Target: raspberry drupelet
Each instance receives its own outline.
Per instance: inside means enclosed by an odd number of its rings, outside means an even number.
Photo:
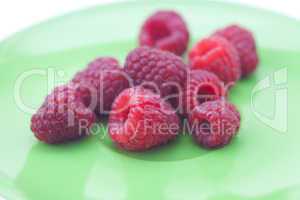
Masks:
[[[130,81],[128,77],[121,67],[116,59],[109,57],[100,57],[93,61],[83,70],[77,73],[72,80],[73,83],[77,84],[78,87],[85,104],[94,111],[98,115],[108,114],[111,108],[111,105],[113,101],[120,92],[129,86]]]
[[[193,136],[198,144],[205,148],[211,149],[218,148],[222,147],[228,144],[237,133],[239,129],[240,125],[240,115],[238,111],[235,106],[223,100],[217,100],[215,101],[209,101],[202,104],[196,107],[189,116],[189,128],[190,132]]]
[[[187,26],[184,20],[179,14],[174,11],[165,10],[163,11],[159,11],[150,16],[145,22],[142,27],[140,32],[139,39],[140,46],[147,46],[157,48],[162,50],[169,51],[179,56],[183,54],[186,50],[188,45],[189,39],[189,34]]]
[[[37,112],[32,116],[31,121],[31,129],[36,137],[38,139],[46,143],[53,144],[68,142],[70,141],[79,139],[89,134],[89,130],[91,126],[95,121],[94,113],[83,104],[81,98],[76,95],[76,88],[72,85],[63,85],[55,88],[50,95],[47,96],[44,102]]]
[[[241,72],[239,56],[237,51],[232,44],[222,37],[216,36],[210,36],[212,37],[205,38],[199,41],[192,49],[189,53],[189,58],[190,64],[192,69],[201,69],[209,71],[216,74],[225,84],[238,81],[241,76]]]
[[[240,60],[241,64],[242,76],[245,77],[253,73],[256,69],[259,62],[258,54],[257,53],[255,40],[253,34],[247,29],[237,25],[231,25],[219,30],[217,30],[214,34],[214,35],[221,36],[227,39],[236,49],[239,55]]]
[[[108,126],[109,128],[109,134],[114,142],[120,147],[126,150],[133,151],[142,151],[147,150],[156,146],[162,145],[175,138],[179,130],[179,119],[170,104],[161,99],[159,95],[155,94],[151,91],[140,87],[135,87],[133,88],[125,89],[116,99],[113,104],[111,113],[110,113]]]
[[[189,70],[188,76],[186,84],[180,96],[181,101],[180,103],[181,107],[179,112],[185,116],[186,116],[196,107],[204,102],[209,101],[216,100],[222,98],[226,98],[227,89],[222,81],[214,74],[210,72],[203,70]]]
[[[142,85],[146,88],[151,89],[155,92],[160,94],[163,98],[167,99],[176,107],[178,103],[178,99],[179,93],[183,88],[186,80],[187,72],[187,67],[184,63],[181,58],[172,53],[151,48],[147,47],[140,47],[135,49],[129,53],[126,59],[124,70],[132,79],[135,85]]]

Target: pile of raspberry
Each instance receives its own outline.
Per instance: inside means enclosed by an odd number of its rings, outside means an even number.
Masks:
[[[186,64],[181,56],[186,52],[190,36],[186,22],[176,11],[163,10],[153,14],[143,23],[139,36],[139,46],[128,53],[123,67],[114,57],[103,57],[97,58],[80,71],[66,84],[56,87],[46,98],[31,120],[31,129],[38,140],[50,144],[59,144],[81,139],[90,135],[93,125],[100,122],[102,118],[108,117],[108,134],[113,142],[120,148],[130,151],[144,151],[167,143],[176,139],[182,130],[188,132],[200,146],[209,149],[220,148],[230,143],[239,130],[241,119],[240,114],[236,107],[227,100],[227,96],[231,89],[240,79],[248,76],[254,72],[259,62],[254,37],[250,31],[237,25],[231,25],[216,31],[211,35],[198,41],[188,52],[188,60]]]

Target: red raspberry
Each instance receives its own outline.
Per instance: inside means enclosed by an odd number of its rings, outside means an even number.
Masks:
[[[226,38],[228,41],[232,43],[235,48],[236,48],[240,58],[241,64],[242,76],[244,77],[254,72],[257,66],[259,61],[256,49],[255,39],[250,31],[244,28],[237,25],[232,25],[219,30],[218,30],[213,34],[215,35],[222,36]]]
[[[95,120],[95,117],[92,111],[87,108],[82,102],[80,98],[76,96],[75,88],[71,85],[64,85],[55,88],[51,94],[47,96],[44,102],[37,112],[32,116],[31,121],[31,129],[34,133],[37,138],[42,141],[46,143],[53,144],[66,142],[78,139],[87,135],[89,129]]]
[[[113,141],[118,144],[121,148],[132,151],[143,151],[166,143],[172,139],[174,139],[178,133],[179,129],[179,120],[173,108],[166,102],[161,99],[160,96],[155,94],[149,90],[137,87],[139,88],[132,88],[124,90],[116,99],[113,104],[109,119],[109,133]]]
[[[203,69],[214,73],[222,80],[226,83],[233,82],[237,81],[241,75],[240,63],[238,54],[235,48],[225,39],[221,37],[214,36],[212,37],[206,38],[197,43],[192,49],[189,53],[189,58],[192,69]]]
[[[181,16],[177,13],[173,11],[158,11],[148,18],[143,25],[139,37],[139,42],[141,46],[148,46],[157,48],[163,50],[169,51],[178,55],[182,55],[185,51],[187,47],[189,39],[189,33],[186,24]]]
[[[240,115],[235,106],[223,100],[218,100],[216,101],[210,101],[206,102],[195,108],[192,112],[189,117],[189,128],[196,141],[202,146],[206,148],[217,148],[222,147],[229,143],[233,137],[237,134],[240,126]]]
[[[186,85],[183,91],[182,95],[180,95],[181,99],[181,105],[182,103],[181,111],[186,117],[188,113],[189,113],[196,107],[201,104],[207,101],[210,101],[219,99],[223,97],[226,97],[226,89],[223,82],[214,74],[210,72],[203,70],[192,70],[188,73],[188,77]]]
[[[127,76],[123,70],[119,65],[117,60],[113,58],[107,57],[102,57],[95,60],[88,65],[87,68],[82,71],[77,73],[71,81],[79,86],[79,90],[84,100],[85,105],[94,110],[97,115],[104,114],[108,114],[111,108],[111,104],[118,94],[124,89],[129,87],[129,81],[127,78]]]
[[[127,57],[124,70],[133,80],[135,85],[139,85],[143,84],[144,87],[150,88],[161,95],[162,97],[167,98],[174,103],[174,106],[177,106],[175,101],[177,101],[178,95],[180,91],[183,87],[186,79],[186,75],[187,67],[183,62],[181,58],[171,53],[159,50],[146,47],[139,47],[132,51]]]

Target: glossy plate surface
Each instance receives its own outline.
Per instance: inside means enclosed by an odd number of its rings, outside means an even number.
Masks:
[[[14,35],[0,44],[0,121],[1,125],[0,144],[0,195],[9,200],[126,200],[155,199],[178,200],[186,199],[205,200],[247,200],[262,199],[267,200],[300,199],[300,134],[299,130],[300,48],[300,22],[267,11],[230,4],[193,0],[177,1],[157,1],[115,4],[102,7],[96,7],[74,13],[51,20]],[[189,26],[193,42],[207,35],[217,28],[232,23],[239,23],[253,30],[257,40],[261,63],[257,72],[247,80],[243,80],[231,91],[230,100],[236,104],[241,112],[243,120],[239,136],[226,148],[214,151],[203,150],[193,143],[190,137],[182,136],[167,146],[144,153],[129,153],[116,149],[107,136],[103,133],[72,144],[56,146],[51,146],[40,143],[34,138],[29,128],[31,112],[38,107],[48,92],[47,85],[51,88],[56,85],[69,80],[75,72],[79,70],[95,57],[108,55],[115,56],[123,62],[127,52],[135,47],[140,25],[149,14],[158,9],[171,8],[178,10],[185,18]]]

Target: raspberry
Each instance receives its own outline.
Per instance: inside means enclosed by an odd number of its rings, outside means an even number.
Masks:
[[[96,115],[106,114],[110,111],[112,102],[121,91],[129,86],[129,82],[126,75],[120,67],[117,60],[113,58],[107,57],[102,57],[97,59],[92,62],[82,71],[77,73],[71,81],[79,86],[79,90],[86,106],[95,111]]]
[[[228,41],[232,43],[235,48],[236,48],[240,58],[241,64],[242,76],[244,77],[254,72],[257,66],[259,61],[256,49],[255,39],[250,31],[244,28],[237,25],[232,25],[219,30],[218,30],[213,34],[215,35],[222,36],[226,38]]]
[[[188,74],[188,79],[185,87],[182,94],[180,95],[182,104],[181,111],[186,117],[188,113],[189,113],[197,106],[207,101],[210,101],[219,99],[222,97],[226,97],[226,90],[224,86],[224,83],[214,74],[210,72],[203,70],[191,70]]]
[[[128,55],[126,60],[124,69],[127,74],[133,79],[134,85],[143,85],[144,87],[153,89],[155,92],[160,93],[161,97],[167,98],[176,106],[178,99],[178,95],[180,91],[183,87],[186,79],[186,75],[187,67],[183,62],[181,58],[171,53],[159,50],[146,47],[140,47],[135,49]]]
[[[179,56],[183,54],[187,48],[188,43],[189,39],[189,33],[186,24],[183,19],[179,14],[174,11],[158,11],[148,18],[143,25],[139,37],[139,42],[141,46],[148,46],[157,48],[162,50],[169,51]]]
[[[140,87],[125,89],[116,99],[113,104],[109,119],[109,133],[113,141],[118,144],[121,148],[131,151],[143,151],[166,143],[172,139],[174,139],[178,133],[179,129],[179,119],[170,104],[161,99],[159,95],[155,94],[149,90]]]
[[[32,116],[31,121],[31,129],[37,138],[41,141],[51,144],[63,143],[66,142],[79,139],[84,136],[88,135],[88,131],[90,127],[95,120],[95,117],[92,111],[87,108],[82,102],[80,98],[76,96],[76,92],[75,88],[71,85],[64,85],[55,88],[51,94],[47,96],[44,102],[37,112]]]
[[[202,104],[196,107],[192,112],[189,117],[189,126],[191,133],[194,137],[197,143],[206,148],[217,148],[222,147],[229,143],[232,139],[237,133],[239,129],[240,125],[240,115],[235,106],[223,100],[217,100],[215,101],[209,101]]]
[[[212,36],[204,39],[198,42],[192,49],[189,54],[189,58],[192,69],[202,69],[213,72],[222,80],[226,83],[233,82],[237,81],[241,75],[240,63],[238,54],[235,48],[225,39],[221,37],[216,36]]]

